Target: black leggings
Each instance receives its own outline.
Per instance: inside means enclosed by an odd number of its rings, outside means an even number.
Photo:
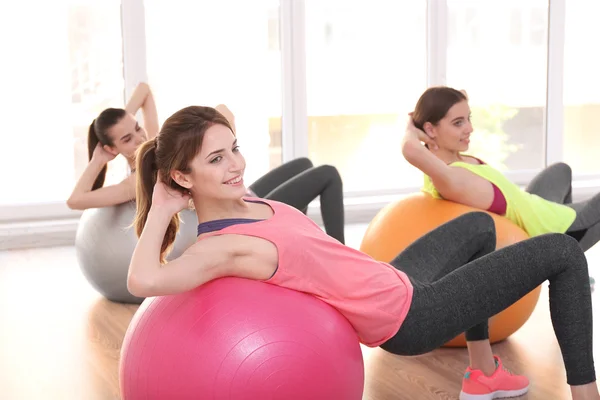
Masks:
[[[576,211],[576,218],[566,233],[576,239],[585,252],[600,240],[600,192],[590,199],[583,202],[576,203],[572,203],[572,172],[570,167],[564,163],[556,163],[546,168],[532,180],[525,190],[528,192],[537,195],[547,200],[566,205],[572,208]]]
[[[505,309],[547,280],[549,281],[549,295],[552,324],[561,349],[569,385],[580,385],[595,381],[595,374],[592,350],[592,307],[586,258],[575,240],[564,234],[546,234],[494,251],[496,241],[494,222],[487,213],[473,212],[450,221],[417,240],[392,261],[392,265],[406,273],[413,283],[414,291],[411,307],[405,320],[396,335],[383,344],[382,348],[392,353],[402,355],[418,355],[434,350],[464,331],[469,341],[488,339],[487,320]]]
[[[320,203],[321,213],[325,230],[327,234],[345,244],[344,226],[343,184],[339,173],[335,167],[328,165],[314,166],[308,158],[298,158],[273,169],[253,183],[249,187],[258,197],[285,203],[305,213],[310,203],[320,196]]]

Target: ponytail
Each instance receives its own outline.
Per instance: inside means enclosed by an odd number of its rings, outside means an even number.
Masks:
[[[90,125],[88,131],[88,161],[91,161],[94,152],[96,147],[100,141],[99,140],[95,130],[95,125],[96,119]],[[92,191],[101,188],[104,184],[107,171],[107,167],[105,164],[102,169],[96,178],[92,187]]]
[[[137,152],[136,159],[136,169],[137,173],[136,186],[136,214],[134,222],[136,235],[140,237],[147,220],[151,206],[154,187],[157,181],[158,171],[156,161],[156,151],[157,139],[152,139],[141,145]],[[179,229],[180,221],[179,215],[177,214],[172,217],[165,233],[161,247],[160,256],[160,263],[166,263],[165,259],[174,242]]]

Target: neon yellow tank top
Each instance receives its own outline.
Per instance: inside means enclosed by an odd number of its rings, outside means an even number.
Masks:
[[[525,231],[532,237],[548,233],[565,233],[576,218],[576,211],[564,205],[548,201],[536,195],[526,192],[505,177],[501,172],[486,164],[476,165],[464,162],[455,162],[449,165],[464,168],[496,185],[506,199],[506,217]],[[442,199],[429,176],[425,175],[422,191],[431,195],[435,198]]]

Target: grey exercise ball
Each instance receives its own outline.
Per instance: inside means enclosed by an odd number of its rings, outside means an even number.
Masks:
[[[140,304],[144,299],[132,295],[127,288],[127,276],[130,261],[138,239],[132,224],[135,216],[136,204],[132,201],[115,206],[85,210],[79,222],[75,242],[76,255],[81,269],[84,275],[93,287],[101,294],[108,299],[116,302]],[[195,211],[186,209],[180,212],[181,224],[173,248],[167,259],[171,260],[179,256],[191,245],[197,240],[197,217]]]

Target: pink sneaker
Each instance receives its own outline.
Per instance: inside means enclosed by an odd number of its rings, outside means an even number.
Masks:
[[[527,393],[529,385],[529,380],[524,376],[514,375],[503,368],[502,362],[499,357],[494,356],[497,367],[493,375],[489,376],[484,375],[480,370],[475,370],[468,367],[465,372],[460,395],[460,400],[489,400],[503,398],[517,397]]]

